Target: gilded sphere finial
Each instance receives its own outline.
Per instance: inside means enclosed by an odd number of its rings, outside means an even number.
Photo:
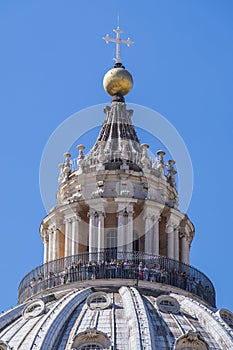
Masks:
[[[115,67],[107,72],[104,77],[103,81],[103,85],[106,92],[111,96],[118,95],[124,96],[129,93],[133,85],[133,80],[131,74],[121,66],[122,67]]]

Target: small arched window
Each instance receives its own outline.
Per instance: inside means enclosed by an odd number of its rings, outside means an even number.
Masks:
[[[96,328],[92,328],[92,329],[88,328],[83,332],[77,334],[73,341],[72,348],[72,350],[106,350],[110,349],[111,345],[111,341],[107,334],[97,330]]]

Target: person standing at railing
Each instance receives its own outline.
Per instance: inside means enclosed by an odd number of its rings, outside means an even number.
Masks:
[[[81,263],[80,270],[80,279],[81,281],[86,280],[86,267],[85,263]]]
[[[110,263],[110,278],[115,278],[116,276],[116,261],[112,259]]]
[[[160,279],[162,280],[159,282],[167,284],[168,282],[168,274],[166,270],[164,269],[162,269]]]
[[[122,278],[123,276],[123,268],[122,261],[117,261],[117,278]]]
[[[130,264],[128,260],[126,260],[123,264],[123,272],[124,278],[128,279],[129,278],[130,268]]]
[[[94,265],[95,265],[95,269],[94,273],[95,279],[99,279],[99,263],[95,262]]]
[[[99,278],[102,279],[104,278],[105,272],[105,264],[104,260],[102,260],[99,265]]]
[[[139,280],[143,280],[143,265],[142,261],[141,261],[138,266]]]
[[[143,269],[143,279],[146,281],[148,281],[149,277],[149,270],[146,264],[145,267]]]
[[[161,274],[160,265],[156,265],[155,270],[155,280],[156,282],[160,282],[160,281]]]
[[[93,272],[93,267],[91,262],[90,260],[87,266],[88,280],[91,280]]]

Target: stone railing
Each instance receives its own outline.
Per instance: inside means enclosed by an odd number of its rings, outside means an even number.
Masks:
[[[215,307],[215,290],[213,285],[209,278],[198,270],[193,267],[163,256],[154,256],[146,254],[142,252],[119,252],[113,249],[105,249],[104,251],[93,253],[84,253],[52,261],[48,263],[39,266],[27,274],[20,283],[18,290],[18,300],[20,304],[33,295],[61,285],[81,282],[86,280],[103,279],[130,279],[135,281],[135,285],[140,286],[140,280],[149,281],[174,286],[192,293],[203,299],[212,306]]]

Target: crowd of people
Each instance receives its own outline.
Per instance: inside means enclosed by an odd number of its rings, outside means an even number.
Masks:
[[[42,290],[60,285],[81,281],[99,279],[134,279],[137,286],[139,281],[148,281],[171,285],[193,293],[208,301],[214,300],[214,292],[209,284],[204,285],[204,282],[197,276],[192,275],[192,269],[185,271],[180,271],[175,267],[166,268],[166,267],[159,264],[154,264],[140,261],[138,262],[127,260],[116,260],[112,259],[111,261],[91,262],[84,262],[81,260],[72,263],[60,272],[48,271],[47,273],[43,272],[38,274],[37,278],[33,277],[28,284],[29,293],[33,294]]]

